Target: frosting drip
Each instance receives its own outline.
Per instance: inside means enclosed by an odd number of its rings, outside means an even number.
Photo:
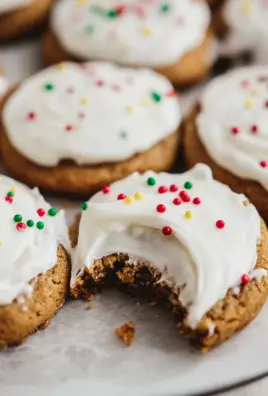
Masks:
[[[52,268],[57,263],[57,249],[58,243],[62,243],[68,249],[68,232],[63,211],[49,215],[48,212],[50,206],[43,198],[37,189],[31,190],[25,186],[5,176],[0,175],[0,305],[12,303],[13,299],[21,295],[27,295],[32,292],[32,287],[27,283],[32,279],[38,275]]]
[[[224,76],[214,79],[205,89],[201,98],[201,106],[202,110],[197,119],[197,130],[201,141],[209,154],[217,164],[243,179],[253,180],[258,182],[268,191],[268,67],[257,66],[238,69]]]
[[[4,13],[16,10],[17,9],[21,8],[30,4],[34,2],[36,0],[1,0],[0,3],[0,13]]]
[[[140,69],[124,69],[108,63],[95,62],[83,64],[65,63],[49,68],[26,80],[9,99],[4,107],[3,116],[4,127],[10,141],[17,150],[32,161],[43,166],[54,166],[64,159],[72,159],[78,164],[94,164],[106,162],[114,162],[127,159],[140,152],[145,151],[172,133],[176,131],[180,123],[181,115],[177,97],[169,81],[163,77],[150,70]]]
[[[164,173],[156,174],[150,171],[142,175],[135,173],[127,178],[113,184],[97,194],[85,204],[80,224],[78,244],[73,253],[73,266],[71,284],[75,283],[76,277],[82,274],[85,267],[90,268],[96,259],[113,253],[127,253],[131,261],[140,260],[149,262],[162,273],[162,280],[166,280],[174,287],[186,285],[179,297],[181,302],[188,310],[188,324],[194,328],[205,313],[220,299],[224,297],[229,288],[241,284],[241,275],[250,273],[256,265],[257,246],[260,236],[260,218],[254,206],[243,204],[245,197],[234,193],[226,186],[213,180],[210,168],[201,164],[181,175]]]
[[[125,0],[122,7],[122,1],[116,0],[90,0],[81,2],[74,0],[60,0],[56,4],[52,15],[51,26],[62,46],[70,53],[83,59],[105,59],[122,63],[122,64],[154,67],[169,66],[175,63],[187,53],[200,45],[204,38],[210,23],[210,13],[209,8],[205,1],[183,0],[169,0],[164,2],[160,0]]]

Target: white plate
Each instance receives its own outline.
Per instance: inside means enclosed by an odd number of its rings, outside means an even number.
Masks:
[[[268,374],[268,340],[266,336],[268,329],[268,305],[254,322],[246,329],[226,343],[206,355],[201,355],[191,349],[185,340],[181,339],[176,330],[176,326],[170,313],[162,311],[145,303],[140,304],[135,300],[114,291],[107,291],[94,300],[93,310],[86,310],[86,304],[81,301],[70,301],[52,321],[49,328],[32,336],[20,347],[0,352],[0,373],[1,395],[16,396],[83,396],[87,395],[98,396],[136,396],[163,395],[178,396],[199,395],[209,391],[214,392]],[[0,60],[11,82],[17,82],[36,71],[40,63],[39,48],[36,42],[0,49]],[[114,329],[128,320],[135,320],[137,332],[133,345],[127,349],[113,333]],[[198,95],[200,87],[181,97],[186,112]],[[77,204],[72,210],[68,210],[69,223],[77,209]],[[52,203],[61,205],[64,201],[52,200]]]

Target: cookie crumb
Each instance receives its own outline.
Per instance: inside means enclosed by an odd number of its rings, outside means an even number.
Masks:
[[[89,310],[93,309],[94,305],[95,304],[89,303],[86,308],[88,310]]]
[[[127,322],[118,328],[113,332],[119,337],[120,337],[125,344],[127,346],[131,346],[135,336],[135,325],[133,321],[129,321]]]
[[[39,326],[39,330],[43,330],[49,327],[50,325],[50,321],[48,320],[43,323],[43,324]]]

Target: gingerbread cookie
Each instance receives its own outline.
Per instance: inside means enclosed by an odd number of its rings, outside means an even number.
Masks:
[[[22,35],[38,27],[44,23],[48,16],[49,10],[54,0],[0,0],[0,41],[3,41],[11,39],[18,38]]]
[[[31,190],[27,187],[5,176],[0,175],[0,220],[1,224],[0,231],[0,349],[6,346],[18,344],[42,325],[52,318],[63,303],[68,286],[70,268],[67,254],[65,249],[69,247],[68,232],[63,212],[51,207],[43,198],[37,189]]]
[[[211,171],[207,166],[200,164],[185,174],[174,174],[147,172],[143,175],[135,173],[127,178],[113,184],[106,190],[97,194],[82,206],[83,211],[78,231],[75,227],[72,231],[73,240],[79,239],[73,252],[72,263],[71,291],[74,297],[85,297],[96,288],[105,286],[107,282],[111,282],[138,295],[144,295],[153,300],[166,303],[178,314],[181,332],[204,352],[228,338],[235,332],[249,323],[256,315],[266,300],[268,288],[268,233],[254,206],[248,202],[245,196],[233,193],[228,187],[214,180]]]
[[[60,64],[47,69],[28,79],[6,99],[3,109],[3,128],[2,139],[4,163],[13,175],[27,183],[58,192],[78,194],[89,194],[110,183],[137,170],[142,171],[152,168],[157,171],[165,170],[171,167],[177,156],[178,132],[181,116],[178,100],[172,85],[163,77],[150,70],[142,69],[126,69],[107,63],[95,62],[82,64],[70,63]]]
[[[110,0],[88,0],[81,2],[73,0],[59,0],[55,6],[51,16],[50,29],[44,38],[43,45],[44,58],[47,63],[55,63],[66,59],[87,60],[107,60],[119,63],[124,66],[139,67],[150,67],[164,75],[176,85],[186,85],[194,83],[204,77],[209,71],[214,60],[215,42],[209,30],[210,20],[210,11],[208,6],[204,1],[182,0],[170,0],[166,2],[158,0],[129,0],[122,2]]]
[[[185,159],[189,168],[201,161],[206,163],[212,168],[214,176],[221,181],[229,185],[235,191],[245,193],[260,212],[264,218],[268,220],[268,143],[267,136],[268,114],[268,68],[264,66],[255,66],[235,70],[224,76],[214,79],[205,89],[200,101],[201,109],[196,108],[186,123],[184,138]]]

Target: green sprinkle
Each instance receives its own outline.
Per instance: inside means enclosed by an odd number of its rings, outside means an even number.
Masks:
[[[186,189],[190,189],[194,186],[193,185],[190,181],[186,181],[188,182],[185,182],[184,186]]]
[[[158,93],[154,92],[152,92],[151,95],[152,99],[156,102],[159,103],[160,102],[162,98],[161,97]]]
[[[96,5],[92,6],[91,5],[90,11],[94,13],[99,15],[104,16],[106,15],[106,11],[101,7]]]
[[[22,221],[22,216],[20,214],[16,214],[13,219],[14,219],[14,221],[18,223]]]
[[[6,194],[9,196],[13,197],[15,195],[13,191],[10,191]]]
[[[52,217],[53,217],[57,214],[58,210],[55,208],[50,208],[48,211],[48,215]]]
[[[117,11],[113,10],[111,10],[107,12],[107,17],[112,19],[117,17],[118,15]]]
[[[155,178],[151,177],[150,176],[147,180],[147,183],[149,186],[153,186],[157,183],[156,182]]]
[[[88,27],[87,25],[85,29],[88,34],[90,34],[94,32],[94,26],[90,25],[88,25]]]
[[[44,223],[40,221],[38,221],[36,225],[36,227],[40,230],[44,229]]]
[[[123,131],[119,134],[120,138],[125,139],[129,136],[128,135],[127,132]]]
[[[169,6],[168,4],[163,4],[161,7],[161,11],[165,13],[166,12],[168,12],[170,7]]]
[[[28,228],[29,227],[33,227],[34,225],[34,221],[32,220],[28,220],[27,223]]]
[[[81,209],[83,210],[87,210],[88,206],[87,202],[85,202],[81,204]]]
[[[44,89],[47,91],[52,91],[54,89],[54,85],[52,83],[48,83],[44,85]]]

